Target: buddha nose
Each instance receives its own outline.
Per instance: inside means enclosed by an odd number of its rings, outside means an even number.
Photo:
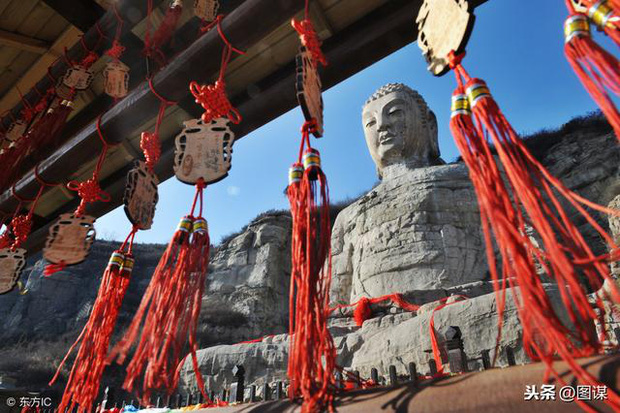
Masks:
[[[377,121],[377,130],[380,131],[387,131],[387,130],[390,125],[388,119],[383,115],[379,115]]]

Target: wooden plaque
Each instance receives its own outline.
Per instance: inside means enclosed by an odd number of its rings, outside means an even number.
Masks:
[[[231,167],[232,155],[232,148],[234,141],[234,135],[229,126],[230,122],[228,118],[219,118],[214,120],[206,126],[199,118],[184,122],[185,128],[175,139],[175,149],[174,170],[177,178],[182,182],[193,185],[202,177],[206,184],[217,182],[226,177]]]
[[[56,264],[63,262],[68,265],[72,265],[82,262],[86,257],[95,238],[95,233],[94,226],[95,218],[87,215],[77,217],[70,213],[60,215],[57,221],[51,226],[50,230],[43,253],[43,257],[51,263]]]
[[[418,26],[418,44],[428,63],[428,70],[437,77],[449,72],[448,54],[452,51],[459,53],[464,50],[472,30],[475,18],[471,12],[467,0],[425,0],[420,9],[416,22]]]
[[[124,194],[124,210],[130,222],[142,230],[150,229],[153,222],[156,206],[158,199],[158,186],[159,182],[157,177],[149,171],[144,161],[137,161],[133,169],[130,170],[127,176],[127,181]]]
[[[216,19],[220,4],[218,0],[194,0],[194,14],[201,19],[208,22],[214,21]]]
[[[296,80],[296,88],[298,101],[302,109],[306,122],[315,119],[317,124],[316,132],[312,133],[318,138],[323,135],[323,113],[322,84],[318,70],[311,57],[311,53],[301,46],[299,53],[296,58],[297,73]]]
[[[22,249],[17,249],[13,252],[10,248],[0,249],[0,294],[6,293],[10,291],[14,288],[26,262],[25,258],[26,254],[26,250]]]
[[[129,82],[129,67],[120,61],[115,60],[108,63],[103,71],[104,81],[105,93],[114,98],[123,98],[128,94]]]
[[[63,82],[65,86],[78,90],[84,90],[88,88],[92,82],[94,76],[92,72],[84,67],[79,65],[72,67],[68,69],[63,78]]]
[[[6,134],[6,139],[7,139],[12,142],[16,141],[18,139],[26,132],[27,124],[21,120],[19,120],[11,124]]]

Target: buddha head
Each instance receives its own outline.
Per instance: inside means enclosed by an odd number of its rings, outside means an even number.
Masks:
[[[392,165],[403,164],[411,168],[417,168],[441,164],[438,142],[437,120],[434,114],[428,107],[423,98],[415,91],[403,84],[397,83],[390,83],[377,90],[365,103],[362,114],[362,119],[366,142],[372,158],[375,163],[379,177],[382,178],[384,168]]]

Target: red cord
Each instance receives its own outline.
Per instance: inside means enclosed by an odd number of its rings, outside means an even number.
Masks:
[[[203,123],[208,124],[213,120],[222,117],[226,117],[232,122],[236,124],[242,122],[242,117],[236,108],[233,107],[226,94],[224,77],[226,72],[227,66],[232,56],[233,52],[243,55],[246,53],[234,47],[224,34],[220,24],[224,15],[218,15],[216,19],[207,26],[203,28],[203,31],[207,31],[216,26],[221,39],[225,44],[222,54],[220,70],[218,78],[214,84],[208,85],[200,85],[194,81],[190,83],[189,88],[197,103],[201,105],[205,111],[202,116]]]

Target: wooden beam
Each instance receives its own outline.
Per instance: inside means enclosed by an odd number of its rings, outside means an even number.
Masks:
[[[2,45],[38,54],[45,54],[51,45],[50,43],[39,39],[0,29],[0,45]]]
[[[49,48],[20,78],[16,83],[0,100],[0,113],[7,111],[16,105],[20,104],[20,99],[19,90],[23,91],[27,91],[44,76],[49,66],[53,64],[56,59],[61,55],[65,47],[70,47],[76,43],[83,33],[76,28],[71,26],[63,32]],[[42,93],[47,89],[39,88]],[[18,113],[16,110],[14,113]]]
[[[390,2],[325,41],[322,46],[331,64],[322,73],[324,88],[329,88],[415,40],[417,36],[414,19],[421,2],[412,5],[410,0],[391,0]],[[261,90],[260,98],[255,98],[244,92],[232,97],[233,104],[238,108],[244,119],[242,123],[234,128],[238,140],[242,137],[296,106],[297,102],[294,92],[295,66],[293,60],[256,85]],[[201,67],[201,73],[196,73],[196,80],[201,81],[214,75],[219,64],[207,60],[211,56],[218,56],[222,48],[213,46],[211,42],[220,43],[214,33],[209,33],[200,39],[155,77],[155,87],[158,92],[170,99],[181,99],[178,105],[193,116],[200,116],[201,110],[186,91],[187,80],[194,77],[192,67]],[[127,133],[154,116],[159,102],[152,95],[146,85],[142,85],[103,117],[104,134],[122,141]],[[84,129],[68,143],[41,164],[40,170],[44,179],[52,181],[59,179],[67,173],[67,165],[77,165],[95,158],[97,148],[94,123]],[[93,205],[89,212],[97,216],[103,215],[122,203],[125,175],[131,166],[127,165],[102,182],[102,186],[112,197],[112,202]],[[169,139],[163,142],[161,158],[156,171],[162,182],[172,176],[173,140]],[[238,44],[241,34],[236,35],[239,25],[247,24],[246,20],[232,13],[224,22],[224,31],[235,45],[245,50],[254,40]],[[39,188],[32,173],[17,183],[16,189],[19,194],[26,197],[31,196]],[[43,245],[47,232],[47,225],[33,232],[27,244],[28,250],[37,250]],[[0,196],[0,210],[9,211],[16,205],[8,190]],[[60,208],[47,219],[51,223],[58,214],[74,209],[77,205],[76,201]],[[228,19],[235,17],[232,24]],[[254,9],[258,16],[263,15]]]
[[[101,30],[109,41],[100,42],[100,34],[96,27],[91,27],[82,37],[87,48],[100,54],[105,50],[110,47],[111,41],[114,37],[117,23],[117,19],[113,10],[109,10],[98,21]],[[125,0],[117,4],[117,9],[125,24],[123,25],[122,36],[130,32],[134,25],[143,19],[146,15],[147,5],[145,1],[136,2],[132,0]],[[13,117],[17,117],[23,108],[23,104],[20,100],[11,110],[12,116],[8,115],[0,119],[0,129],[5,129],[9,127],[12,121]],[[79,61],[87,54],[83,46],[78,43],[69,49],[67,53],[69,60]],[[64,75],[68,68],[65,59],[60,59],[51,67],[50,71],[52,76],[57,79]],[[31,86],[35,86],[40,91],[46,91],[52,84],[51,80],[47,76],[43,76],[36,84],[32,83]],[[23,97],[31,105],[35,105],[40,97],[33,89]],[[68,2],[64,0],[57,0],[58,2],[72,5],[77,2]],[[158,3],[162,0],[155,0],[154,4]]]
[[[84,32],[86,32],[105,14],[105,10],[99,4],[92,0],[66,1],[68,0],[43,0],[43,2],[68,21],[72,25]]]

